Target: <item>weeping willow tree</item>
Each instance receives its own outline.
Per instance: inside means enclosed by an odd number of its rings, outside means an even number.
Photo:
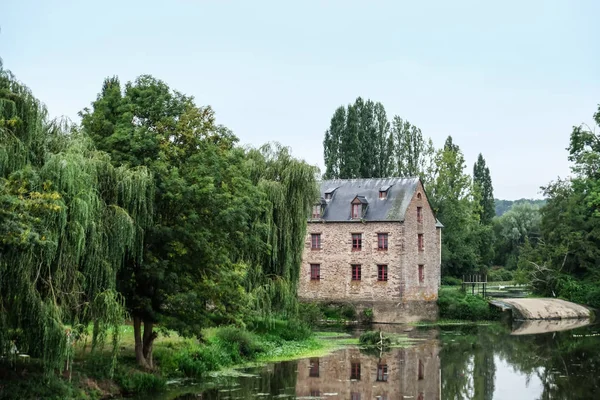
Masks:
[[[308,216],[313,205],[319,194],[316,179],[317,168],[292,157],[288,148],[277,143],[265,145],[258,149],[252,149],[247,152],[250,163],[250,175],[252,182],[266,195],[267,207],[261,218],[263,223],[267,226],[265,240],[270,251],[256,253],[247,278],[247,290],[253,294],[254,308],[268,315],[275,310],[286,313],[295,312],[297,303],[297,291]]]
[[[127,252],[140,257],[144,229],[152,215],[153,181],[146,169],[114,168],[106,154],[95,150],[90,140],[72,128],[50,121],[44,106],[0,63],[0,355],[14,354],[14,348],[40,358],[47,372],[62,370],[71,354],[78,327],[81,331],[91,321],[94,325],[92,344],[103,345],[109,327],[117,327],[124,317],[122,300],[116,291],[116,274]],[[112,329],[114,367],[119,329]]]

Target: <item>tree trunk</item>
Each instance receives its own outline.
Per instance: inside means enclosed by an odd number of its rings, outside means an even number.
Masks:
[[[134,324],[134,330],[135,348],[136,360],[139,366],[148,369],[151,367],[148,364],[144,355],[144,347],[141,334],[141,323],[142,321],[140,317],[134,316],[133,320]]]
[[[144,322],[143,349],[143,356],[149,368],[152,369],[153,367],[153,356],[152,358],[153,344],[154,340],[158,337],[157,333],[153,331],[153,322],[146,320]]]

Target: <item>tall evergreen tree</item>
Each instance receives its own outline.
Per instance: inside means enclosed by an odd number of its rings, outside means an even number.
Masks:
[[[487,225],[491,223],[495,215],[495,206],[493,193],[493,189],[490,172],[481,153],[480,153],[477,160],[474,165],[473,172],[473,179],[474,191],[476,194],[476,198],[478,202],[478,212],[481,223]]]
[[[356,101],[355,106],[359,110],[360,116],[360,128],[359,130],[361,159],[360,168],[360,178],[370,178],[376,176],[377,154],[376,150],[377,136],[377,129],[375,124],[374,103],[370,100],[364,101],[359,97]]]

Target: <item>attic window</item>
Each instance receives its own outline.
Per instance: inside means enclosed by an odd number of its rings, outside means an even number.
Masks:
[[[352,207],[352,217],[353,219],[357,219],[360,218],[360,204],[353,204]]]
[[[317,219],[321,218],[322,211],[322,207],[321,204],[317,204],[313,206],[312,217],[312,219]]]
[[[391,185],[386,185],[379,188],[379,199],[387,199],[389,188],[390,190]]]
[[[419,191],[419,193],[417,193],[417,199],[420,199],[418,200],[422,199],[422,195]]]
[[[331,200],[335,191],[338,188],[336,187],[332,187],[325,190],[324,194],[325,200]]]
[[[332,197],[332,193],[326,193],[325,195],[325,199],[328,200],[330,200]]]
[[[354,219],[361,219],[365,214],[368,204],[368,202],[364,196],[358,196],[358,195],[352,200],[351,205],[351,218]]]

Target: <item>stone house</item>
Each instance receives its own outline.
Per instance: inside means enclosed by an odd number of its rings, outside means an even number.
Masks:
[[[440,284],[441,242],[441,224],[435,217],[420,178],[372,178],[371,179],[325,180],[320,182],[321,199],[315,205],[309,219],[301,269],[298,294],[302,301],[336,302],[353,303],[360,312],[366,308],[372,308],[375,322],[394,323],[436,318],[438,289]]]

